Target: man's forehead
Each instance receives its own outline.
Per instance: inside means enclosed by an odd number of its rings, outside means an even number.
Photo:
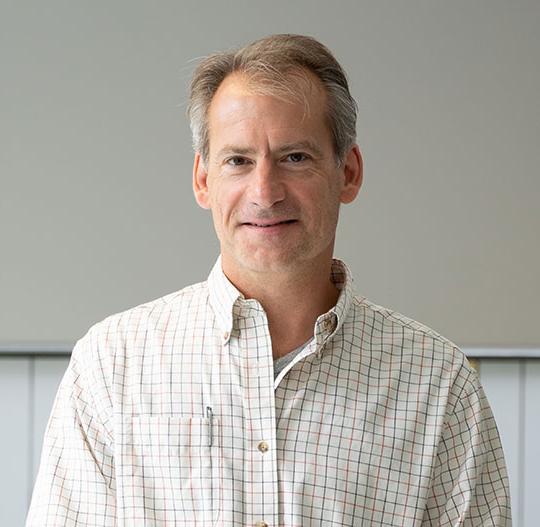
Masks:
[[[321,81],[311,72],[304,68],[295,68],[276,78],[268,76],[264,76],[242,72],[234,72],[225,77],[216,91],[209,105],[209,117],[215,104],[225,94],[230,98],[246,96],[265,96],[274,98],[284,104],[301,106],[305,118],[315,111],[324,112],[326,108],[327,95]]]
[[[237,134],[248,133],[254,135],[261,131],[264,123],[271,122],[273,129],[281,138],[278,142],[293,143],[304,141],[318,142],[313,135],[319,135],[321,128],[327,128],[326,111],[326,95],[322,87],[317,85],[318,80],[312,73],[310,78],[292,74],[286,85],[273,86],[257,83],[245,74],[235,73],[228,76],[221,84],[211,102],[208,115],[209,135],[220,126],[220,138],[228,143]],[[261,122],[261,116],[270,117],[267,121]],[[225,125],[228,138],[222,132]]]

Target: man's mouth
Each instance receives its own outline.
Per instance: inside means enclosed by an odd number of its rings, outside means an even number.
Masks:
[[[241,225],[246,225],[256,227],[266,228],[273,227],[280,225],[290,224],[295,222],[298,220],[292,219],[286,219],[288,220],[272,221],[250,222],[245,222]]]

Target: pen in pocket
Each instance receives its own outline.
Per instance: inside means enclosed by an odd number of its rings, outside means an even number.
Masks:
[[[213,414],[211,406],[207,406],[206,409],[207,418],[209,419],[209,441],[208,446],[212,446],[213,442]]]

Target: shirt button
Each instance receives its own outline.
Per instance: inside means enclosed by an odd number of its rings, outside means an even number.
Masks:
[[[334,321],[332,317],[331,317],[324,320],[323,325],[324,329],[328,331],[332,330],[334,327]]]
[[[267,452],[269,448],[269,447],[267,443],[268,442],[262,441],[258,444],[258,450],[263,453]]]
[[[230,335],[230,333],[226,331],[222,335],[222,339],[225,344],[229,339]]]
[[[260,521],[255,524],[255,527],[268,527],[268,524],[264,521]]]

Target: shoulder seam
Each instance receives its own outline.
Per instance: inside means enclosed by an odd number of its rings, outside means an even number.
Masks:
[[[354,303],[359,307],[365,307],[374,313],[377,313],[384,318],[390,321],[410,330],[428,335],[434,339],[439,341],[444,344],[449,345],[455,350],[462,352],[460,348],[453,342],[432,328],[405,315],[399,312],[386,307],[375,304],[365,297],[360,297],[354,296]]]

